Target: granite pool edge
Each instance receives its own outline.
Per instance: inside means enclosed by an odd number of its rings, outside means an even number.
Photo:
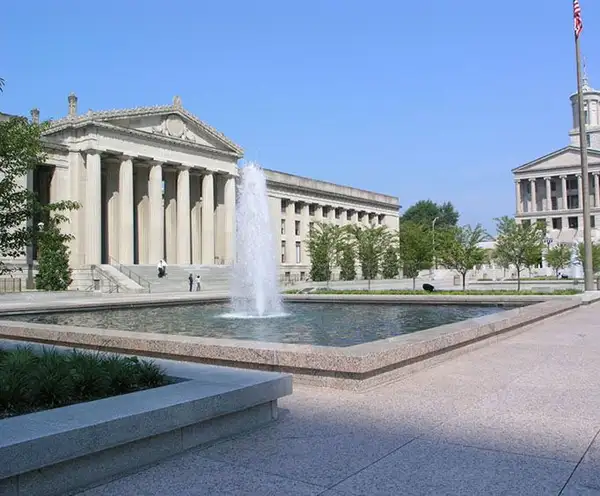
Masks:
[[[374,384],[398,370],[471,345],[578,307],[584,303],[584,298],[578,296],[555,298],[506,311],[382,340],[346,347],[331,347],[223,339],[61,326],[12,321],[0,321],[0,337],[14,339],[135,354],[233,367],[292,373],[297,383],[346,389],[360,389],[361,385]]]
[[[0,494],[8,496],[49,496],[70,493],[207,443],[263,425],[277,419],[277,400],[292,393],[292,376],[286,374],[213,367],[200,364],[181,364],[168,360],[158,360],[169,375],[180,380],[172,385],[0,420]]]

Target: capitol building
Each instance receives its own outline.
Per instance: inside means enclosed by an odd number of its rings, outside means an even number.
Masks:
[[[115,265],[130,267],[155,264],[162,258],[171,266],[229,266],[235,261],[235,217],[238,164],[245,154],[241,147],[185,109],[180,98],[176,96],[170,105],[115,110],[79,112],[77,95],[71,94],[65,104],[66,116],[52,122],[43,135],[47,156],[45,164],[37,169],[31,185],[44,203],[69,200],[78,202],[82,207],[69,213],[69,223],[63,227],[73,238],[70,248],[71,266],[75,269],[92,266]],[[282,278],[306,279],[311,269],[305,240],[313,222],[328,222],[336,224],[382,225],[397,230],[400,204],[395,197],[265,169],[272,226]],[[40,122],[40,111],[31,110],[31,120]]]
[[[579,138],[579,111],[578,96],[575,94],[570,97],[572,112],[572,125],[569,132],[570,144],[518,167],[513,170],[516,204],[516,219],[520,222],[539,222],[545,225],[550,243],[574,244],[583,241],[582,183]],[[586,78],[583,85],[583,92],[586,129],[586,144],[588,151],[592,240],[600,240],[600,92],[591,87]]]

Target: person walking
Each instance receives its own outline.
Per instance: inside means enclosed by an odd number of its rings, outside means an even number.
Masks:
[[[196,291],[200,291],[201,289],[201,278],[199,274],[196,277]]]
[[[192,273],[190,273],[188,278],[189,284],[189,291],[191,292],[193,291],[194,281],[194,277]]]

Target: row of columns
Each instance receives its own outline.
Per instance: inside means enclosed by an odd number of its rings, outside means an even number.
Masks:
[[[109,198],[106,213],[108,219],[109,255],[124,265],[133,264],[136,257],[135,250],[137,244],[137,263],[155,263],[162,258],[166,258],[168,263],[187,264],[191,263],[214,264],[216,243],[215,228],[215,216],[219,219],[220,238],[219,251],[225,263],[232,263],[234,256],[235,177],[223,176],[223,196],[221,204],[215,205],[215,174],[206,171],[201,177],[193,175],[194,180],[192,185],[189,167],[177,166],[163,169],[163,163],[155,161],[138,164],[135,176],[133,157],[122,156],[118,165],[118,177],[115,181],[118,196]],[[75,237],[71,251],[77,258],[77,253],[86,255],[79,258],[77,265],[102,263],[103,222],[102,163],[101,151],[90,150],[85,153],[85,164],[79,152],[72,152],[70,159],[71,198],[80,201],[82,208],[72,212],[71,229]],[[134,242],[136,222],[138,237]],[[166,186],[163,197],[163,178]],[[192,188],[194,192],[193,205],[191,197]],[[137,175],[137,185],[133,180]]]
[[[527,211],[532,212],[540,211],[537,208],[537,178],[532,178],[523,180],[515,179],[516,213],[523,213],[523,205],[526,200],[524,192],[521,187],[522,182],[528,181],[530,185],[530,198],[529,203],[531,206]],[[561,199],[561,204],[557,206],[559,211],[568,209],[567,200],[568,195],[567,184],[567,175],[562,175],[557,177],[561,180],[561,195],[556,197]],[[552,194],[551,185],[552,177],[544,177],[545,185],[545,196],[542,203],[542,211],[552,211],[551,192]],[[594,199],[594,207],[600,207],[600,172],[592,172]],[[582,178],[581,174],[576,174],[578,182],[578,198],[582,200],[583,196]],[[580,200],[578,209],[583,206]]]

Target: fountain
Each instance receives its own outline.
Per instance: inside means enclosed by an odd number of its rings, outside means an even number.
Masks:
[[[268,205],[266,180],[263,170],[258,164],[250,163],[240,169],[240,180],[238,186],[236,217],[236,252],[237,260],[233,270],[232,293],[232,305],[233,313],[225,316],[240,318],[260,318],[285,316],[278,284],[278,271],[275,244]]]

